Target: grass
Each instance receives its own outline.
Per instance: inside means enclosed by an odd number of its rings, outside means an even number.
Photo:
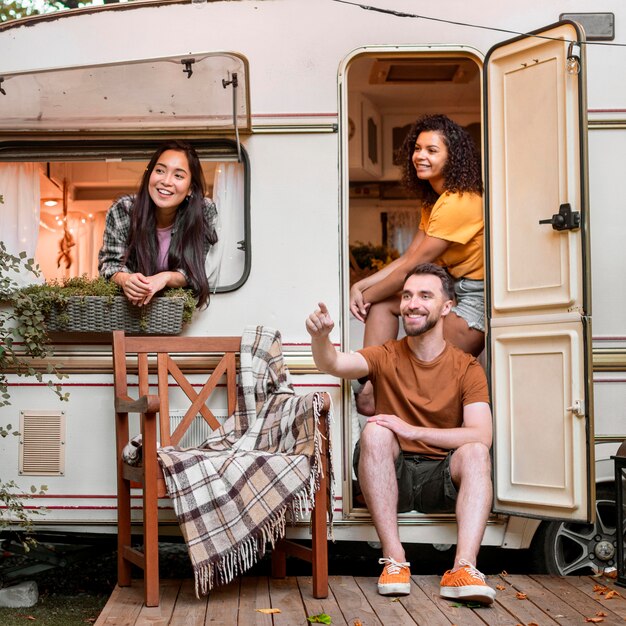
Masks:
[[[48,594],[42,594],[35,606],[27,608],[0,608],[0,623],[4,626],[23,626],[31,623],[46,626],[81,626],[94,623],[105,605],[109,597],[109,592],[96,595],[92,593],[80,593],[76,595]]]
[[[82,546],[67,546],[63,544],[42,544],[50,547],[52,553],[64,558],[66,565],[27,576],[19,580],[33,580],[38,584],[39,600],[35,606],[18,608],[0,608],[0,626],[24,626],[28,624],[47,626],[81,626],[94,623],[104,607],[115,585],[116,575],[116,554],[113,539],[109,539],[73,552],[72,551]],[[34,564],[28,558],[12,555],[0,553],[0,587],[2,584],[3,572],[23,563],[27,565]]]

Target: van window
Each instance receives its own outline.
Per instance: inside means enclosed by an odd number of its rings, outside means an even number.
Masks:
[[[85,275],[92,277],[98,276],[97,254],[102,244],[106,211],[119,196],[135,193],[156,143],[140,147],[129,145],[56,145],[54,150],[41,146],[0,147],[0,190],[4,199],[0,220],[4,240],[9,250],[15,253],[23,250],[35,258],[47,280],[61,279]],[[223,140],[193,144],[200,156],[207,185],[207,195],[215,201],[218,212],[218,243],[210,252],[207,261],[207,274],[213,292],[231,291],[242,285],[249,273],[249,171],[246,153],[242,150],[239,162],[236,143]]]
[[[248,72],[248,60],[235,53],[205,53],[87,66],[80,66],[11,74],[0,74],[3,92],[0,101],[0,128],[12,131],[74,130],[165,129],[197,128],[221,132],[244,131],[250,128]]]

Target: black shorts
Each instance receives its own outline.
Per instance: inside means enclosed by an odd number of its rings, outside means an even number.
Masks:
[[[457,496],[457,490],[451,479],[450,468],[450,462],[452,451],[443,459],[434,459],[410,453],[401,453],[396,460],[395,465],[398,488],[398,513],[414,510],[425,513],[454,513]],[[353,467],[358,478],[358,465],[360,457],[360,442],[356,443],[353,458]]]

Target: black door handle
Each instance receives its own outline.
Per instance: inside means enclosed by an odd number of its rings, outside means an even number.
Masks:
[[[551,224],[553,229],[559,231],[576,229],[580,227],[580,212],[576,211],[572,211],[569,203],[560,204],[559,213],[553,214],[551,218],[539,221],[539,224]]]

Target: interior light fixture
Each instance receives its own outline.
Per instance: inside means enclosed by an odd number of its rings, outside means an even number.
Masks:
[[[49,207],[53,207],[57,205],[58,204],[58,200],[52,199],[44,199],[43,202],[44,205]]]

